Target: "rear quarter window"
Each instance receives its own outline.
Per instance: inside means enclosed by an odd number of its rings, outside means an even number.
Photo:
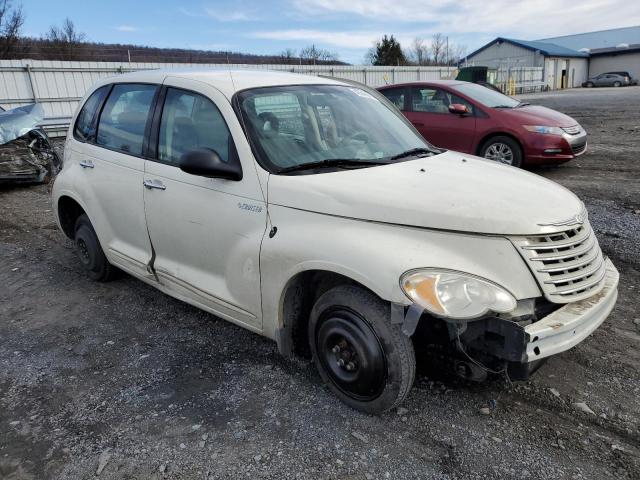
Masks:
[[[95,135],[96,126],[95,117],[98,109],[109,91],[110,86],[103,86],[94,91],[85,103],[77,117],[73,133],[75,139],[81,141],[91,141]]]

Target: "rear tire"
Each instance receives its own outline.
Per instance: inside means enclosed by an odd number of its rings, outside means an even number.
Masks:
[[[507,136],[496,136],[488,139],[483,145],[480,150],[480,156],[492,160],[519,168],[522,164],[523,156],[521,147],[515,140]]]
[[[415,376],[415,352],[410,338],[402,333],[399,325],[391,324],[389,304],[363,288],[351,285],[334,287],[322,295],[312,308],[308,332],[313,359],[322,379],[338,398],[353,408],[366,413],[378,414],[395,407],[403,401],[412,387]]]
[[[83,267],[91,279],[101,282],[106,282],[115,278],[117,271],[108,261],[102,249],[94,229],[87,215],[83,214],[78,217],[75,226],[75,235],[74,239],[78,256]]]
[[[621,86],[621,82],[617,81],[613,83],[613,87],[619,87]]]

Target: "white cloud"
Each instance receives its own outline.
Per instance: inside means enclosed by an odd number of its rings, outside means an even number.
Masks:
[[[223,22],[248,21],[252,20],[252,17],[244,12],[240,11],[232,11],[230,12],[220,11],[217,9],[209,8],[205,8],[204,10],[207,16],[215,20]]]
[[[254,38],[263,39],[285,41],[300,41],[313,42],[340,47],[358,49],[371,47],[374,41],[380,36],[380,32],[346,32],[305,29],[293,29],[289,30],[282,30],[255,32],[248,35]]]
[[[354,15],[372,20],[401,23],[424,22],[431,32],[440,31],[446,34],[489,33],[496,36],[504,32],[518,32],[514,36],[526,39],[585,32],[640,24],[640,9],[635,1],[623,0],[547,0],[527,1],[497,0],[396,0],[392,2],[387,0],[292,0],[292,4],[300,12],[316,16]]]
[[[123,32],[137,32],[139,29],[136,27],[129,25],[120,25],[114,28],[117,30]]]

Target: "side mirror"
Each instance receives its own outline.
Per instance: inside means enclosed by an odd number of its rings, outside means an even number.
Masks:
[[[230,180],[238,181],[242,179],[242,170],[239,163],[231,163],[223,162],[215,150],[206,148],[202,148],[189,151],[181,156],[179,163],[180,169],[185,172],[194,175],[210,178],[220,178]]]
[[[467,106],[462,104],[450,104],[448,108],[450,113],[459,115],[464,116],[470,114],[470,112]]]

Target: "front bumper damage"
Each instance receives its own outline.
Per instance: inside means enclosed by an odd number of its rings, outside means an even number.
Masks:
[[[602,324],[616,304],[619,275],[611,260],[607,259],[605,263],[606,272],[604,286],[597,294],[583,300],[563,305],[540,319],[523,323],[510,319],[490,317],[461,324],[449,323],[450,337],[459,339],[458,347],[492,369],[506,369],[513,379],[525,380],[541,364],[541,360],[570,349],[585,339]]]
[[[567,304],[540,320],[525,327],[526,344],[523,353],[523,362],[530,362],[551,356],[569,349],[581,342],[602,324],[612,310],[617,300],[617,289],[619,278],[619,273],[611,261],[606,258],[605,265],[606,270],[604,286],[600,292],[584,300]]]

